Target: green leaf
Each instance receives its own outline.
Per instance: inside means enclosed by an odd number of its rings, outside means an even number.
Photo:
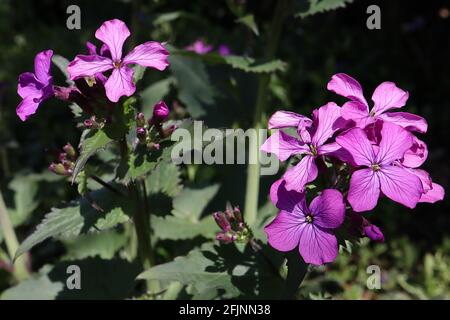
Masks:
[[[24,221],[25,222],[38,205],[39,204],[36,197],[38,190],[38,181],[31,176],[30,177],[19,175],[14,178],[9,184],[8,188],[14,191],[14,202],[15,206],[14,209],[10,209],[8,210],[11,216],[12,224],[15,226],[21,225]]]
[[[159,239],[164,240],[168,239],[173,240],[186,240],[194,238],[198,236],[202,236],[210,239],[214,239],[217,230],[217,226],[212,216],[206,217],[200,221],[191,221],[183,218],[172,216],[163,217],[153,216],[151,219],[151,224],[154,231],[154,236]]]
[[[136,84],[143,78],[146,69],[147,68],[136,64],[133,68],[134,71],[133,76],[133,83]]]
[[[168,78],[158,81],[154,83],[145,89],[141,93],[141,99],[143,107],[143,112],[148,119],[152,114],[154,105],[165,98],[168,94],[170,90],[171,85],[175,83],[175,79],[172,77],[168,77]]]
[[[23,241],[16,252],[15,259],[25,252],[29,250],[37,244],[51,237],[58,237],[67,238],[74,237],[97,230],[102,230],[111,228],[121,223],[128,221],[133,211],[133,204],[126,199],[111,194],[111,191],[104,189],[100,189],[89,194],[89,200],[86,198],[72,202],[67,206],[63,208],[53,208],[51,212],[47,214],[41,223],[37,226],[35,231]],[[99,210],[92,206],[93,202],[95,207],[102,208]]]
[[[236,22],[240,23],[246,26],[257,36],[259,36],[259,32],[258,27],[255,21],[254,15],[252,14],[248,14],[236,20]]]
[[[17,299],[24,300],[75,299],[124,299],[131,298],[134,289],[136,285],[135,279],[139,272],[140,268],[136,263],[131,263],[125,260],[117,258],[106,260],[96,257],[79,260],[75,260],[60,262],[53,267],[45,266],[38,275],[33,278],[24,281],[4,292],[1,298],[5,300],[13,300]],[[80,277],[80,290],[75,289],[71,290],[67,287],[67,283],[71,283],[69,277],[72,275],[68,271],[69,266],[78,266],[81,272]]]
[[[105,149],[107,145],[113,141],[103,130],[90,130],[84,138],[80,142],[80,155],[76,162],[72,177],[72,184],[78,175],[83,169],[87,161],[91,157],[100,150]]]
[[[108,230],[100,233],[85,234],[74,238],[62,240],[66,248],[66,255],[62,258],[66,260],[83,259],[89,257],[99,256],[103,259],[112,259],[116,253],[126,244],[127,240],[125,235],[112,230]]]
[[[278,275],[278,269],[282,261],[280,260],[274,265],[269,264],[262,251],[256,253],[248,247],[238,247],[234,245],[217,246],[212,243],[204,243],[201,248],[192,250],[187,256],[174,258],[174,261],[152,267],[139,275],[138,279],[169,281],[177,281],[190,287],[189,291],[196,297],[223,298],[241,297],[246,298],[273,298],[278,296],[283,284],[282,280]]]
[[[192,117],[197,118],[204,116],[207,112],[205,111],[214,104],[217,94],[214,88],[211,84],[209,77],[204,64],[200,60],[196,60],[174,55],[169,56],[170,64],[170,68],[177,81],[179,92],[178,98],[185,104],[188,111]]]
[[[155,193],[162,192],[170,197],[174,197],[181,191],[180,178],[180,174],[179,167],[171,162],[160,162],[156,167],[151,173],[146,180],[146,185],[148,193]]]
[[[183,190],[178,196],[174,198],[172,214],[177,217],[188,219],[191,221],[198,221],[203,211],[207,205],[217,193],[219,189],[219,185],[215,184],[201,189],[185,188]]]
[[[300,12],[296,14],[296,17],[300,17],[302,18],[324,12],[346,7],[346,5],[351,3],[354,1],[352,0],[308,0],[309,7],[306,11]]]

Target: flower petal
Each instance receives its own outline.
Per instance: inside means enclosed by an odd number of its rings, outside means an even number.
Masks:
[[[346,74],[342,73],[337,74],[333,75],[331,80],[327,85],[327,89],[334,92],[339,95],[346,97],[352,100],[356,100],[365,105],[368,105],[364,97],[362,88],[358,81]]]
[[[267,235],[269,244],[274,248],[280,251],[284,252],[293,250],[294,248],[298,246],[301,232],[305,224],[305,217],[292,214],[292,213],[282,210],[278,214],[273,221],[268,225],[264,229]]]
[[[347,120],[353,120],[356,126],[364,129],[368,125],[374,122],[374,118],[369,115],[368,106],[358,101],[348,101],[342,106],[341,113],[343,118]]]
[[[297,139],[287,134],[282,131],[278,130],[271,135],[263,144],[260,148],[260,150],[268,153],[272,153],[276,155],[281,161],[285,161],[291,156],[295,154],[302,154],[309,151],[309,147]]]
[[[406,170],[406,169],[395,166],[385,166],[378,173],[382,192],[389,198],[394,201],[404,205],[409,208],[414,208],[420,199],[423,192],[423,188],[421,180],[414,174]]]
[[[428,190],[424,193],[422,195],[419,201],[419,202],[434,203],[443,199],[445,195],[445,191],[443,187],[442,186],[438,184],[433,182],[432,185],[431,189]]]
[[[379,146],[379,150],[376,159],[377,163],[385,165],[390,165],[393,161],[398,160],[403,158],[406,151],[412,147],[413,143],[413,137],[411,133],[399,126],[388,122],[383,122],[381,132],[381,140]]]
[[[51,61],[53,55],[53,51],[51,50],[47,50],[41,52],[36,55],[34,62],[34,66],[36,78],[45,86],[49,84],[51,81],[52,77],[50,73]]]
[[[317,146],[324,144],[336,131],[342,128],[341,125],[345,121],[340,121],[337,119],[341,118],[341,108],[333,102],[330,102],[323,106],[318,109],[316,115],[316,130],[312,138],[312,142]]]
[[[31,96],[23,99],[16,109],[16,113],[18,116],[22,121],[26,121],[29,117],[31,115],[35,113],[39,106],[39,100]]]
[[[306,202],[305,194],[294,191],[290,191],[286,190],[284,179],[279,179],[273,183],[270,189],[270,197],[272,202],[278,209],[290,212],[296,212],[305,215],[308,210]]]
[[[67,70],[70,75],[70,79],[74,80],[81,77],[90,76],[107,71],[113,68],[113,62],[108,58],[96,55],[79,55],[68,65]]]
[[[413,144],[410,149],[408,149],[405,153],[401,162],[402,165],[411,168],[417,168],[421,166],[426,160],[428,155],[428,151],[427,146],[424,142],[417,138],[418,137],[413,136]]]
[[[313,223],[321,227],[329,229],[334,229],[338,227],[343,223],[345,214],[345,205],[342,194],[338,190],[332,189],[325,189],[320,195],[313,199],[309,207],[311,212],[313,216]]]
[[[126,39],[130,36],[130,32],[128,28],[124,22],[118,19],[115,19],[104,22],[100,28],[95,32],[95,37],[107,45],[111,53],[112,60],[115,61],[121,60],[122,56],[122,51],[123,45]]]
[[[278,111],[273,114],[269,120],[268,124],[268,128],[271,129],[281,128],[294,127],[298,128],[299,124],[302,123],[304,127],[310,127],[312,124],[312,120],[302,115],[293,112],[287,111]]]
[[[117,102],[121,96],[130,96],[134,94],[136,88],[133,82],[133,70],[125,66],[119,69],[115,68],[105,84],[106,94],[109,100],[113,102]]]
[[[332,143],[330,143],[322,145],[317,148],[317,151],[318,155],[326,155],[334,153],[343,148],[337,143],[335,142]]]
[[[286,182],[286,190],[294,190],[298,192],[304,192],[304,187],[307,183],[312,181],[316,179],[318,172],[317,167],[315,163],[315,157],[309,155],[305,155],[301,161],[295,166],[291,168],[284,174],[284,178]]]
[[[354,128],[340,135],[336,138],[336,142],[345,149],[349,152],[353,159],[353,162],[358,165],[363,165],[370,166],[375,158],[375,155],[371,144],[367,137],[366,133],[360,128]]]
[[[30,97],[41,97],[43,94],[42,90],[43,86],[36,78],[34,74],[30,72],[25,72],[27,73],[22,73],[19,77],[18,83],[18,87],[17,91],[20,96],[24,99]]]
[[[427,121],[422,117],[411,113],[403,112],[390,112],[381,114],[377,117],[387,122],[391,122],[396,124],[410,131],[414,131],[422,133],[426,133],[428,126]]]
[[[380,191],[380,184],[379,179],[377,175],[373,170],[369,169],[361,169],[353,173],[350,182],[350,186],[347,198],[350,204],[355,212],[360,212],[372,210],[376,205],[379,197]]]
[[[384,112],[391,109],[396,108],[400,108],[404,106],[409,97],[409,93],[399,88],[392,82],[383,82],[376,88],[372,96],[372,101],[374,102],[374,106],[372,110],[375,114],[375,115],[379,115]]]
[[[333,261],[336,259],[338,252],[338,244],[335,235],[330,231],[311,224],[306,224],[303,229],[299,241],[299,251],[305,262],[315,265],[322,265]]]
[[[137,64],[146,67],[151,67],[161,71],[165,69],[169,64],[167,58],[169,55],[169,53],[161,43],[157,42],[150,41],[143,44],[136,46],[133,50],[129,52],[123,60],[124,65],[131,64]]]

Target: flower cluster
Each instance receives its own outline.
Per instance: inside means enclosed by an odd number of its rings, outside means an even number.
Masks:
[[[293,128],[297,135],[293,136],[281,130],[275,132],[261,145],[261,150],[275,154],[282,161],[301,158],[297,164],[288,169],[282,178],[272,185],[270,195],[272,201],[280,211],[276,217],[265,229],[270,245],[281,251],[289,251],[298,246],[301,255],[305,262],[317,265],[331,262],[336,258],[338,251],[338,241],[332,230],[340,227],[345,219],[345,200],[349,203],[353,212],[347,213],[360,236],[366,236],[375,241],[384,241],[384,237],[380,229],[358,214],[374,209],[381,194],[409,208],[414,208],[420,202],[433,203],[444,198],[444,188],[433,181],[427,172],[419,168],[426,160],[428,154],[427,145],[414,134],[427,132],[427,122],[422,117],[406,112],[391,112],[406,105],[409,94],[391,82],[383,82],[375,90],[372,96],[373,106],[370,110],[359,83],[351,77],[343,73],[332,76],[327,89],[349,100],[341,107],[331,102],[313,111],[311,119],[295,113],[286,111],[278,111],[269,119],[269,129]],[[329,183],[331,188],[325,189],[306,206],[307,185],[317,179],[319,172],[326,172],[330,166],[335,169]]]
[[[88,54],[77,55],[73,61],[68,64],[67,71],[75,85],[68,87],[61,87],[53,85],[53,79],[50,68],[53,54],[52,50],[42,51],[35,56],[34,73],[26,72],[19,76],[18,93],[22,99],[16,110],[17,114],[22,121],[26,120],[37,111],[40,104],[51,97],[55,97],[64,101],[74,102],[81,107],[86,114],[90,116],[94,113],[99,113],[102,117],[90,118],[85,124],[88,128],[105,121],[107,115],[122,96],[132,96],[136,89],[133,79],[134,71],[130,66],[135,65],[152,68],[162,71],[169,65],[168,58],[169,53],[160,42],[149,41],[137,46],[124,56],[122,52],[123,46],[126,40],[131,34],[124,22],[114,19],[103,23],[95,33],[95,37],[103,43],[97,54],[97,47],[88,41],[87,46]]]
[[[194,52],[201,55],[209,53],[213,51],[214,47],[213,46],[208,44],[202,40],[198,39],[193,43],[185,48],[185,50]],[[225,44],[221,44],[217,49],[218,54],[222,56],[226,56],[231,55],[231,51],[229,47]]]
[[[66,176],[71,176],[73,172],[78,155],[74,147],[68,142],[63,148],[63,152],[59,152],[58,161],[50,164],[49,170],[56,174]]]
[[[161,125],[168,119],[170,111],[167,105],[162,100],[160,102],[154,105],[152,117],[146,121],[144,113],[138,113],[136,116],[136,136],[140,144],[147,146],[147,148],[152,149],[159,149],[160,147],[159,141],[169,136],[176,129],[175,125],[171,125],[165,128]]]
[[[218,212],[212,213],[217,225],[223,230],[216,235],[216,240],[226,244],[234,242],[242,243],[246,243],[252,240],[253,235],[251,231],[243,220],[242,213],[238,207],[233,207],[228,204],[226,210],[223,212]]]

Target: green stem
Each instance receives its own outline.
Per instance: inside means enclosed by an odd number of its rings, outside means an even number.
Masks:
[[[245,205],[245,220],[251,227],[256,221],[258,206],[258,201],[260,181],[260,173],[259,150],[260,142],[259,131],[262,127],[264,113],[266,108],[268,95],[267,94],[270,78],[269,74],[263,74],[259,76],[258,85],[258,91],[253,122],[253,126],[257,133],[256,137],[249,147],[250,159],[255,159],[254,163],[249,163],[247,173],[247,179]],[[278,46],[283,24],[289,4],[289,0],[278,0],[273,20],[268,33],[268,43],[267,50],[265,54],[265,59],[273,59]]]
[[[18,240],[8,214],[6,206],[1,191],[0,194],[0,225],[5,241],[8,253],[11,260],[12,261],[19,246]],[[25,254],[15,260],[14,265],[14,274],[15,278],[19,281],[24,279],[29,276],[29,272],[26,265],[27,265],[27,258]]]

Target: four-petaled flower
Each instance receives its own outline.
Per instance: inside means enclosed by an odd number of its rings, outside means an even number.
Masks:
[[[18,93],[23,100],[21,101],[16,110],[16,113],[23,122],[28,119],[30,115],[34,114],[38,108],[41,102],[49,98],[54,95],[53,86],[53,79],[50,73],[51,61],[53,54],[53,50],[46,50],[37,54],[34,61],[34,73],[28,72],[23,73],[19,76],[18,87]]]
[[[95,32],[95,37],[104,43],[109,50],[110,57],[106,54],[101,56],[96,54],[84,55],[79,55],[68,65],[68,71],[72,80],[81,77],[91,76],[111,70],[112,72],[105,84],[106,94],[109,100],[116,103],[123,96],[130,96],[134,94],[136,88],[133,79],[133,70],[128,65],[137,64],[146,67],[151,67],[161,71],[165,69],[169,64],[167,58],[169,54],[161,43],[150,41],[137,46],[124,57],[122,57],[122,48],[125,41],[131,34],[125,23],[117,19],[103,22],[101,27]],[[93,52],[92,46],[90,51]],[[106,53],[106,50],[101,51]]]
[[[387,197],[410,208],[414,208],[419,201],[423,192],[422,184],[419,178],[407,170],[395,164],[397,160],[402,159],[405,153],[411,146],[413,142],[413,137],[408,131],[397,125],[387,122],[382,122],[381,134],[381,140],[378,146],[372,145],[364,131],[360,128],[353,128],[336,138],[336,142],[349,152],[357,166],[365,167],[354,172],[351,177],[349,190],[347,199],[355,212],[359,212],[371,210],[376,206],[380,193],[380,189]]]
[[[372,100],[375,106],[369,112],[369,107],[364,95],[360,84],[353,78],[343,73],[334,74],[327,86],[328,90],[332,91],[351,100],[342,105],[342,114],[343,118],[354,121],[358,127],[364,128],[368,125],[373,123],[378,119],[388,122],[392,122],[409,130],[423,133],[427,131],[427,123],[425,119],[417,115],[405,112],[385,112],[393,109],[397,109],[404,106],[409,96],[408,92],[399,88],[392,82],[383,82],[376,88],[372,96]]]
[[[271,198],[275,205],[280,210],[276,217],[270,224],[265,227],[269,244],[276,249],[283,252],[288,252],[298,247],[301,255],[305,262],[315,265],[320,265],[334,261],[338,253],[338,244],[337,239],[332,230],[338,228],[344,220],[345,206],[342,194],[338,191],[334,189],[324,189],[320,195],[313,199],[308,207],[306,203],[305,194],[286,190],[284,180],[280,179],[271,186]]]
[[[269,129],[289,127],[296,127],[299,135],[300,139],[294,137],[287,134],[282,131],[278,131],[271,135],[261,147],[262,151],[273,153],[283,162],[293,155],[303,155],[303,157],[297,165],[291,168],[285,173],[284,178],[286,182],[286,189],[302,192],[306,184],[316,179],[318,171],[315,161],[319,156],[331,155],[337,152],[341,147],[335,143],[330,143],[326,144],[327,140],[338,130],[344,127],[345,122],[341,117],[341,108],[334,103],[331,102],[314,111],[313,115],[314,121],[302,116],[290,112],[282,111],[275,113],[269,121]]]

